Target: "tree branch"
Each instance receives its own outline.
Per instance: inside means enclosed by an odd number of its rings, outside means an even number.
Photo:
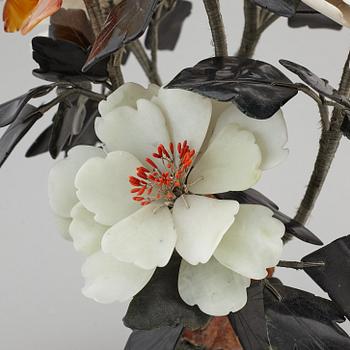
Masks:
[[[333,160],[340,143],[342,136],[341,126],[343,122],[344,116],[343,109],[339,107],[335,107],[333,111],[329,129],[324,129],[321,134],[319,150],[308,186],[295,217],[295,220],[302,224],[306,223],[314,207],[329,172]],[[349,53],[344,67],[339,89],[339,93],[347,97],[350,97],[350,51]],[[286,242],[292,238],[287,234],[285,238]]]
[[[268,11],[261,8],[251,2],[251,0],[244,0],[244,5],[245,25],[242,38],[240,47],[236,55],[239,57],[251,58],[254,54],[257,45],[263,32],[273,23],[280,17],[278,15],[272,14]]]
[[[162,83],[157,71],[152,70],[152,63],[147,54],[144,48],[139,40],[134,40],[134,41],[127,45],[128,49],[134,54],[139,63],[143,69],[150,82],[158,85],[162,85]]]
[[[203,0],[208,17],[213,39],[215,50],[215,56],[228,56],[227,42],[226,35],[223,22],[221,13],[220,8],[219,0]]]

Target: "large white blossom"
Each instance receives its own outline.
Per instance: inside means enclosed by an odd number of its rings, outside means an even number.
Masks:
[[[301,0],[306,4],[317,11],[330,18],[336,22],[340,24],[345,26],[350,27],[350,0]]]
[[[282,250],[283,224],[274,218],[271,210],[259,205],[242,205],[232,200],[218,200],[212,194],[246,190],[256,184],[263,171],[280,163],[289,152],[284,148],[287,141],[286,125],[281,110],[268,120],[257,120],[246,117],[233,103],[220,103],[184,90],[159,88],[153,85],[147,89],[129,82],[109,96],[99,107],[101,117],[96,120],[95,130],[104,147],[78,146],[70,151],[68,157],[56,164],[49,174],[49,196],[51,206],[63,227],[67,227],[75,248],[88,256],[82,270],[86,283],[82,293],[102,303],[129,300],[146,285],[157,268],[166,266],[175,250],[183,257],[179,273],[179,293],[186,303],[199,306],[204,312],[213,315],[224,315],[241,309],[247,301],[246,289],[252,279],[263,279],[267,274],[266,269],[278,263]]]

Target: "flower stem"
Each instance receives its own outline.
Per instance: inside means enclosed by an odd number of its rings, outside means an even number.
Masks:
[[[153,70],[152,65],[152,63],[147,54],[144,48],[139,40],[135,40],[129,44],[127,45],[128,49],[132,52],[143,69],[150,82],[158,85],[162,85],[162,83],[157,71],[158,70]]]
[[[227,42],[226,35],[221,13],[220,8],[219,0],[203,0],[208,17],[213,39],[214,44],[215,48],[215,56],[228,56]]]
[[[251,2],[251,0],[244,0],[244,5],[245,25],[242,38],[240,47],[236,55],[239,57],[251,58],[254,54],[256,47],[263,32],[273,23],[279,18],[279,16],[271,13],[270,12],[259,7]]]
[[[344,115],[341,108],[335,107],[332,114],[329,129],[323,129],[319,144],[320,144],[318,153],[312,174],[304,196],[294,219],[302,224],[305,224],[310,216],[324,184],[330,169],[333,160],[340,143],[342,136],[341,126],[344,119]],[[349,53],[344,67],[339,89],[339,93],[347,97],[350,97],[350,51]],[[290,235],[285,237],[286,242],[291,239]]]

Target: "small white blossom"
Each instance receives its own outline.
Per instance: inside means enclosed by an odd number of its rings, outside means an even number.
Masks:
[[[225,315],[243,307],[247,299],[246,289],[252,279],[263,279],[267,274],[266,269],[278,263],[282,250],[283,224],[274,218],[271,210],[259,205],[240,205],[234,200],[217,200],[213,194],[231,191],[243,191],[255,185],[264,171],[280,163],[289,152],[283,147],[287,141],[287,133],[284,119],[281,110],[268,120],[257,120],[246,117],[231,103],[220,103],[190,92],[176,89],[161,89],[153,85],[147,89],[129,82],[121,87],[98,106],[102,117],[96,120],[96,133],[104,145],[104,149],[87,146],[79,146],[70,151],[68,157],[55,165],[49,176],[49,194],[51,207],[65,225],[70,222],[69,233],[77,250],[88,255],[82,270],[86,283],[82,293],[102,303],[129,300],[148,283],[156,268],[167,265],[175,249],[183,258],[179,274],[179,292],[184,301],[192,306],[196,304],[205,312],[212,315]]]

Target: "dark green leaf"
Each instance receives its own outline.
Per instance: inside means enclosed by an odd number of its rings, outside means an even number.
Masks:
[[[330,298],[336,302],[343,311],[345,316],[350,319],[350,236],[346,236],[338,239],[322,248],[304,257],[301,261],[310,262],[325,262],[325,266],[308,268],[304,269],[309,276],[326,292],[329,294]]]
[[[133,331],[128,341],[124,350],[174,350],[177,342],[182,332],[183,327],[181,325],[176,327],[164,327],[152,330],[145,331],[139,330]]]
[[[350,339],[346,333],[336,324],[345,320],[335,303],[304,291],[282,285],[280,283],[271,281],[275,290],[282,299],[277,298],[275,294],[269,289],[265,287],[264,294],[264,303],[269,337],[272,349],[277,350],[331,350],[350,349]]]
[[[37,112],[37,108],[29,104],[26,104],[14,122],[10,125],[2,136],[0,140],[0,165],[1,167],[16,146],[24,136],[31,128],[35,123],[42,115],[41,113]]]
[[[153,277],[143,290],[134,297],[130,304],[126,315],[124,318],[124,324],[130,328],[140,330],[148,330],[156,328],[168,326],[172,327],[180,325],[195,329],[203,327],[209,321],[210,317],[200,311],[198,307],[192,307],[183,302],[178,292],[178,273],[181,260],[180,256],[174,256],[166,267],[157,269]]]
[[[242,112],[253,118],[260,119],[267,119],[276,113],[279,109],[284,104],[297,94],[297,89],[284,86],[277,86],[276,83],[287,84],[293,83],[282,73],[278,69],[267,63],[250,59],[234,57],[216,57],[204,60],[200,62],[192,68],[188,68],[179,73],[168,85],[167,88],[179,88],[195,92],[220,101],[231,101],[235,103]]]
[[[96,64],[118,50],[124,45],[140,37],[147,28],[151,20],[159,0],[122,0],[119,4],[114,6],[107,19],[101,32],[96,39],[93,45],[89,55],[83,68],[84,73],[90,69]]]
[[[252,0],[254,3],[268,10],[281,16],[288,17],[290,17],[294,15],[300,2],[300,0]]]
[[[248,301],[244,308],[237,312],[229,315],[230,320],[244,350],[267,350],[269,347],[269,342],[267,334],[267,327],[265,315],[263,293],[264,285],[260,280],[259,282],[252,282],[252,285],[247,289],[248,297]]]
[[[320,94],[333,100],[345,106],[350,107],[350,101],[339,93],[336,89],[329,84],[327,80],[320,78],[315,74],[305,67],[296,63],[289,61],[283,60],[278,61],[286,68],[290,71],[299,76],[300,79],[315,90]]]

